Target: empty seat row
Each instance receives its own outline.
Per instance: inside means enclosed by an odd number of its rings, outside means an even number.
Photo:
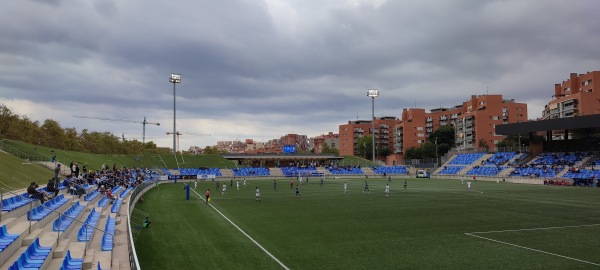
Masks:
[[[122,199],[116,199],[114,202],[112,207],[111,210],[112,213],[118,213],[122,204]]]
[[[89,193],[84,196],[84,201],[88,201],[87,202],[94,200],[97,196],[101,195],[99,194],[101,193],[96,190],[93,191]]]
[[[123,188],[120,186],[116,186],[114,187],[113,187],[111,191],[113,195],[117,195]]]
[[[465,174],[468,175],[472,175],[491,176],[495,176],[504,169],[507,167],[501,166],[482,166],[480,167],[475,167],[470,170]]]
[[[115,217],[111,217],[109,216],[105,227],[105,231],[102,240],[102,250],[105,251],[109,251],[113,249],[113,243],[116,224],[116,219]]]
[[[471,165],[485,155],[485,153],[460,153],[455,155],[454,159],[453,159],[447,164],[450,165]]]
[[[14,210],[22,206],[27,204],[34,200],[24,195],[18,195],[2,200],[2,211],[6,211],[6,212]]]
[[[408,172],[408,167],[406,166],[380,166],[373,169],[374,173],[379,174],[407,174]]]
[[[83,258],[75,258],[71,257],[70,250],[68,250],[64,260],[63,261],[63,262],[60,269],[63,270],[69,270],[82,269],[83,263]]]
[[[2,225],[4,226],[0,227],[0,252],[2,251],[14,242],[20,236],[17,234],[12,234],[8,233],[6,226],[7,225]]]
[[[98,207],[102,207],[106,206],[109,202],[110,201],[108,197],[105,194],[98,202]]]
[[[233,169],[234,176],[269,176],[271,171],[267,168],[259,167],[257,168],[241,168]]]
[[[56,231],[65,231],[73,222],[76,218],[85,208],[85,206],[80,204],[78,200],[76,203],[71,206],[68,210],[57,218],[53,223],[53,230]]]
[[[192,168],[181,168],[179,169],[180,175],[186,176],[205,175],[211,175],[222,176],[221,172],[219,168],[210,168],[206,169]]]
[[[41,220],[53,211],[57,209],[61,206],[69,201],[69,199],[65,198],[63,193],[55,198],[46,202],[43,204],[38,206],[27,212],[27,214],[28,220],[37,221]]]
[[[125,197],[129,194],[128,193],[134,188],[130,187],[126,189],[120,194],[120,196],[118,197],[123,198]]]
[[[364,174],[364,173],[360,167],[329,167],[328,170],[331,174],[342,175],[353,175],[357,174],[361,175]]]
[[[92,208],[92,209],[85,221],[80,228],[78,234],[78,241],[82,242],[90,240],[93,234],[95,228],[102,213],[98,212],[97,212],[95,208]]]
[[[495,152],[494,155],[485,161],[485,164],[492,165],[500,165],[504,164],[516,156],[516,152]]]
[[[305,175],[309,175],[314,173],[318,173],[317,169],[315,167],[309,166],[311,167],[301,167],[303,168],[295,167],[281,167],[282,173],[287,177],[292,177],[300,175],[298,174]]]
[[[39,238],[36,238],[32,244],[27,248],[25,252],[21,254],[17,260],[9,268],[9,270],[26,269],[40,269],[42,265],[46,259],[51,254],[52,247],[46,247],[40,246],[39,242]]]
[[[456,175],[459,172],[465,168],[467,166],[444,166],[443,169],[438,172],[438,174]]]

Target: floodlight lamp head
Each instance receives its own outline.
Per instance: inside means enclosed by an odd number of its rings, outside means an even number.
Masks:
[[[367,93],[367,96],[374,98],[378,96],[379,96],[379,90],[377,89],[369,89]]]
[[[181,81],[181,75],[179,74],[172,73],[169,81],[172,83],[180,83]]]

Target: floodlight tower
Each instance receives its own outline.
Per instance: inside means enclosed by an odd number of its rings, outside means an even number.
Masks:
[[[374,163],[375,161],[376,156],[375,147],[375,123],[374,106],[374,102],[375,98],[379,96],[379,90],[377,89],[369,89],[366,95],[372,98],[372,159]]]
[[[179,74],[172,73],[169,81],[174,84],[173,85],[173,109],[174,113],[173,130],[173,154],[176,154],[176,132],[177,134],[176,127],[176,85],[177,83],[181,83],[181,75]]]

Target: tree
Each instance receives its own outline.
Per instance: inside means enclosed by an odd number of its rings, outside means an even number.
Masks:
[[[323,148],[321,152],[321,153],[326,154],[330,154],[339,155],[339,150],[335,148],[331,147],[326,143],[323,144]]]
[[[216,155],[220,153],[219,152],[217,148],[216,147],[207,146],[204,150],[204,154],[209,155],[207,154],[212,154]]]
[[[478,143],[478,148],[482,148],[486,149],[486,152],[489,148],[489,146],[486,141],[483,138],[479,140]]]
[[[372,159],[372,136],[368,135],[367,136],[363,136],[359,138],[358,138],[357,142],[358,148],[358,156],[362,156],[366,159]]]
[[[50,119],[46,119],[41,127],[43,134],[43,141],[46,146],[54,148],[62,149],[66,149],[67,140],[64,131],[58,122]]]

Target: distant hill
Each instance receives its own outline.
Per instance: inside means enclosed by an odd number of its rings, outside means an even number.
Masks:
[[[147,167],[152,168],[156,167],[163,168],[165,167],[170,168],[184,167],[189,168],[206,167],[219,168],[230,168],[235,166],[232,162],[218,155],[183,155],[185,156],[178,155],[176,159],[172,154],[129,154],[125,155],[113,154],[93,154],[62,150],[39,146],[12,140],[2,140],[2,147],[4,151],[16,156],[33,161],[49,161],[55,156],[57,161],[64,164],[69,164],[73,161],[79,164],[86,164],[90,170],[100,169],[103,163],[111,167],[115,164],[119,167],[126,166],[129,168],[136,167]]]

